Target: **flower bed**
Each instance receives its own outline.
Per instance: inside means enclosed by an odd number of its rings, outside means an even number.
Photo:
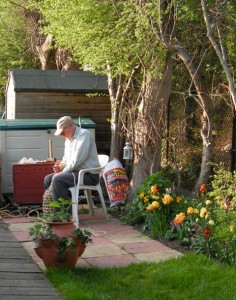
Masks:
[[[215,169],[210,186],[204,184],[200,185],[199,191],[196,197],[189,199],[178,194],[170,188],[170,181],[160,172],[156,173],[144,180],[137,192],[134,200],[126,205],[123,216],[120,218],[125,222],[132,225],[141,227],[141,230],[154,239],[178,241],[180,247],[185,247],[195,252],[204,254],[208,257],[230,264],[236,264],[236,174],[220,169]]]

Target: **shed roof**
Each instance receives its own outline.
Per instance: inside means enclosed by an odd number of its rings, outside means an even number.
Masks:
[[[103,75],[96,75],[89,71],[69,71],[47,70],[25,69],[14,69],[9,71],[9,77],[12,78],[13,83],[15,92],[20,91],[31,91],[56,92],[54,91],[63,92],[79,92],[83,93],[96,92],[102,92],[107,93],[108,89],[107,76]]]
[[[48,129],[48,128],[52,129],[56,128],[57,119],[0,119],[0,131],[21,130],[26,130],[31,129],[29,130],[36,129]],[[94,128],[97,126],[96,125],[91,119],[87,118],[73,118],[74,123],[78,126],[80,126],[83,128]]]

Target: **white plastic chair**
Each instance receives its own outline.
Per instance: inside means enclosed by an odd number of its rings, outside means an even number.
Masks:
[[[100,182],[102,175],[103,170],[109,160],[109,156],[105,155],[98,155],[99,161],[101,167],[90,169],[86,169],[80,170],[78,177],[78,182],[76,186],[74,187],[70,187],[69,190],[71,192],[72,202],[72,216],[74,220],[74,224],[75,224],[77,228],[79,225],[78,208],[79,196],[79,192],[80,190],[84,190],[84,191],[87,201],[89,208],[90,214],[94,215],[94,204],[92,198],[92,191],[97,191],[99,196],[100,201],[105,215],[108,220],[108,216],[106,207],[101,187]],[[89,172],[93,174],[99,174],[99,181],[96,186],[88,185],[84,185],[83,182],[84,173]]]

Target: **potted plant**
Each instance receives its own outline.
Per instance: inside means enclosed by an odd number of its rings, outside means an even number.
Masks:
[[[41,223],[35,223],[34,226],[29,229],[29,233],[35,243],[34,249],[37,254],[43,261],[46,267],[75,267],[77,260],[83,253],[86,247],[87,243],[92,241],[90,232],[86,230],[82,230],[74,225],[73,221],[69,212],[71,201],[60,198],[59,200],[48,204],[55,209],[51,212],[43,215]]]

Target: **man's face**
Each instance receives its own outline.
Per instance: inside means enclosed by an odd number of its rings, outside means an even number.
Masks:
[[[60,135],[68,139],[71,139],[73,137],[74,131],[74,127],[71,125],[70,125],[65,128],[63,130]]]

